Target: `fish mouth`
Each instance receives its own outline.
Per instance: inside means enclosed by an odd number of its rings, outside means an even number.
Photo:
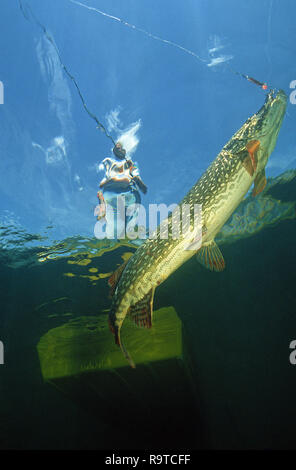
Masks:
[[[287,106],[287,96],[283,90],[276,91],[272,89],[267,95],[264,104],[257,113],[252,116],[246,123],[244,135],[243,139],[249,142],[253,140],[255,141],[259,141],[260,145],[260,155],[258,154],[260,162],[260,167],[265,167],[268,158],[273,151],[275,147],[279,131],[280,130]]]
[[[276,138],[282,123],[285,114],[287,103],[287,96],[283,90],[279,90],[277,93],[273,90],[271,90],[266,97],[265,103],[255,116],[257,123],[256,127],[257,133],[257,137],[259,140],[265,137],[271,138],[273,133],[275,138]]]

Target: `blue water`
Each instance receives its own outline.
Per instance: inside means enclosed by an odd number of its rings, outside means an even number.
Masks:
[[[290,93],[289,84],[294,78],[294,15],[296,6],[292,0],[278,1],[189,1],[185,3],[169,0],[159,1],[89,1],[85,3],[190,50],[197,54],[205,63],[175,47],[153,39],[118,22],[66,0],[61,1],[31,0],[29,4],[39,21],[44,24],[52,36],[67,67],[75,77],[90,109],[107,128],[111,114],[118,116],[117,128],[124,130],[136,122],[141,124],[137,134],[138,144],[133,155],[150,192],[142,199],[145,205],[151,202],[177,203],[206,168],[234,132],[264,102],[264,92],[258,87],[232,73],[228,67]],[[5,104],[0,106],[1,132],[1,210],[9,210],[26,229],[37,231],[51,224],[59,236],[93,235],[93,207],[97,204],[96,193],[101,175],[96,172],[96,165],[111,152],[112,144],[85,112],[73,84],[63,72],[55,51],[38,26],[24,18],[17,3],[6,0],[1,3],[1,80],[4,84]],[[295,106],[289,104],[288,113],[268,169],[268,174],[275,175],[295,165],[295,145],[294,138]],[[206,65],[219,56],[226,61],[211,68]],[[110,130],[115,139],[120,133],[116,127]]]
[[[291,95],[290,83],[295,79],[295,25],[296,5],[293,0],[186,0],[83,0],[80,5],[69,0],[30,0],[22,2],[26,19],[17,1],[2,0],[0,7],[0,80],[3,84],[4,103],[0,105],[0,223],[2,315],[0,332],[5,346],[6,364],[0,368],[3,415],[0,448],[96,448],[96,439],[91,437],[98,424],[83,414],[79,407],[43,385],[35,346],[42,335],[66,321],[67,315],[96,315],[109,306],[106,277],[91,280],[88,268],[93,267],[104,275],[116,268],[124,251],[135,251],[132,245],[118,248],[116,243],[99,243],[94,237],[96,194],[103,175],[98,169],[99,162],[112,154],[112,143],[85,111],[74,84],[65,73],[56,50],[31,15],[27,4],[55,43],[64,64],[76,80],[87,105],[115,140],[123,134],[149,191],[141,199],[146,208],[151,203],[178,203],[236,131],[264,103],[265,91],[239,75],[245,74]],[[188,330],[198,370],[200,392],[204,398],[207,438],[195,447],[226,448],[280,448],[296,446],[291,430],[296,413],[291,391],[295,387],[296,371],[288,364],[289,342],[296,338],[295,301],[292,287],[295,229],[296,105],[288,100],[287,111],[275,149],[268,162],[266,173],[269,179],[266,193],[255,200],[247,199],[228,222],[218,237],[234,267],[221,280],[198,268],[195,277],[194,264],[183,268],[160,290],[157,307],[174,305]],[[73,305],[41,315],[34,313],[38,306],[65,295],[72,299]],[[284,391],[272,377],[281,371],[290,388],[285,405],[279,402]],[[35,428],[23,437],[16,429],[25,426],[24,419],[34,421]],[[116,250],[94,260],[92,266],[82,265],[84,260],[110,249]],[[110,447],[110,441],[101,439],[107,422],[101,424],[99,448]],[[72,421],[72,429],[68,439],[66,428],[57,424],[64,419]],[[198,277],[202,276],[200,309],[196,300]],[[252,332],[256,332],[255,349],[245,350],[252,341]],[[46,402],[55,417],[50,420],[44,411]],[[244,375],[237,360],[237,354],[243,355]],[[82,262],[77,268],[70,265],[73,260]],[[41,399],[34,402],[30,389]],[[212,332],[211,314],[217,327]],[[259,380],[259,385],[259,399],[254,391]],[[27,360],[33,365],[27,375]],[[90,429],[88,438],[80,429]],[[222,372],[217,362],[221,354]],[[213,290],[217,297],[211,305]],[[209,315],[208,319],[202,316],[206,309]],[[239,310],[240,325],[235,319]],[[261,366],[256,368],[257,355]],[[219,305],[224,307],[218,317]]]

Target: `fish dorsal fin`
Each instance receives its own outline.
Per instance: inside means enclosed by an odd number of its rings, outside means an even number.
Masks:
[[[267,179],[266,181],[265,169],[262,169],[256,176],[254,182],[254,187],[252,193],[253,196],[255,196],[262,192],[266,185]]]
[[[224,270],[225,266],[225,262],[222,253],[217,245],[214,240],[208,245],[204,246],[198,251],[196,256],[198,261],[205,267],[213,271],[220,271]]]
[[[155,288],[152,288],[143,298],[134,305],[129,308],[128,316],[137,326],[147,328],[151,328],[152,324],[153,303],[154,293]]]
[[[118,283],[125,268],[128,261],[127,259],[125,262],[116,269],[108,280],[108,284],[110,288],[110,291],[109,294],[111,298],[113,296],[116,289]]]

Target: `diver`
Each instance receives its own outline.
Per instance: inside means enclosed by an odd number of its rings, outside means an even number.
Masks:
[[[108,238],[124,238],[125,230],[129,223],[135,226],[138,215],[137,205],[141,203],[140,191],[145,195],[148,188],[141,179],[138,167],[135,162],[126,156],[126,151],[122,146],[121,142],[117,142],[113,149],[113,153],[116,159],[108,157],[103,160],[98,169],[105,171],[105,175],[100,184],[100,189],[97,194],[99,202],[95,212],[99,221],[106,223],[105,236]],[[131,215],[127,216],[126,211],[127,208],[133,209],[132,205],[135,205]]]

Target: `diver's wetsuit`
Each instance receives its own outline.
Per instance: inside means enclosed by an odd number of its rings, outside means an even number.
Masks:
[[[133,221],[133,226],[138,216],[138,210],[136,207],[131,216],[126,216],[125,212],[118,210],[120,206],[127,208],[132,205],[141,203],[141,197],[135,179],[139,177],[139,170],[135,163],[130,160],[123,160],[119,161],[108,157],[103,160],[102,165],[105,170],[105,176],[99,185],[103,190],[103,195],[106,206],[106,211],[104,223],[106,222],[105,234],[107,238],[116,239],[122,236],[128,224]]]

